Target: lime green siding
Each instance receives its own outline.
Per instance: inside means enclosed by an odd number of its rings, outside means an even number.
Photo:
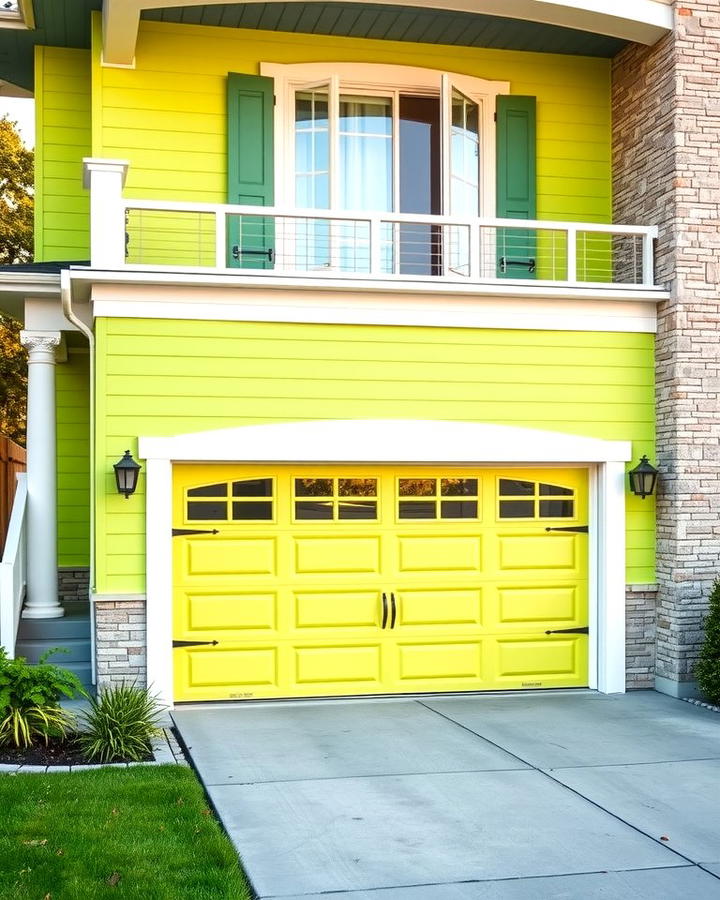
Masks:
[[[82,186],[82,158],[90,155],[91,144],[90,91],[90,51],[38,46],[36,50],[36,167],[35,260],[84,260],[89,258],[89,194]]]
[[[610,60],[602,59],[452,46],[193,26],[141,21],[135,69],[104,68],[100,67],[100,28],[96,20],[93,67],[93,155],[130,160],[126,194],[130,197],[217,202],[227,202],[227,140],[226,79],[229,72],[258,75],[260,62],[283,63],[357,61],[359,73],[366,62],[425,67],[509,82],[511,93],[537,97],[537,208],[538,218],[608,222],[611,216]]]
[[[69,350],[67,361],[56,365],[56,400],[58,479],[58,565],[65,567],[79,567],[89,565],[89,512],[90,504],[89,481],[90,434],[89,417],[89,356],[88,351]]]
[[[633,441],[633,455],[653,454],[654,419],[653,342],[652,335],[374,326],[349,326],[121,319],[97,320],[98,353],[98,591],[136,592],[144,590],[145,548],[144,478],[140,479],[139,495],[126,502],[114,489],[112,465],[128,446],[136,454],[138,435],[163,435],[292,420],[334,418],[409,418],[470,420],[552,430],[609,439]],[[628,497],[628,582],[645,584],[653,580],[654,501]]]

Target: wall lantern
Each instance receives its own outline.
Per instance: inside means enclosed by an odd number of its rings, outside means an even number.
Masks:
[[[658,476],[658,470],[650,463],[645,455],[643,455],[639,464],[629,472],[630,487],[633,494],[642,498],[653,494]]]
[[[124,495],[126,499],[135,492],[141,467],[133,458],[129,450],[126,450],[124,456],[113,466],[115,473],[117,488],[118,492]]]

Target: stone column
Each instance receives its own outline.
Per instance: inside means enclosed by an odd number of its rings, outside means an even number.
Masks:
[[[696,692],[693,669],[703,638],[702,624],[711,583],[720,573],[720,263],[720,177],[717,160],[720,143],[720,9],[717,0],[673,2],[675,31],[650,48],[630,45],[613,62],[614,220],[659,225],[657,278],[669,288],[671,298],[659,306],[656,362],[657,463],[660,470],[657,504],[657,648],[656,689],[677,696],[692,696]]]
[[[28,575],[27,598],[22,616],[26,618],[56,618],[65,615],[58,599],[57,580],[57,527],[55,349],[60,345],[60,332],[32,332],[22,331],[21,342],[28,350],[27,469],[28,498],[27,517],[27,534]]]

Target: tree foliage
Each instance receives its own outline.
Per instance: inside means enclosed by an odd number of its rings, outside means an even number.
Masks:
[[[33,242],[33,153],[24,146],[13,122],[6,117],[0,119],[0,266],[32,261]],[[27,362],[26,353],[19,341],[20,325],[10,317],[0,314],[0,432],[20,443],[25,444],[26,412]]]
[[[8,316],[0,315],[0,434],[5,435],[20,444],[25,446],[26,420],[27,372],[27,354],[19,340],[20,324]]]
[[[720,578],[715,580],[710,593],[708,614],[704,621],[705,637],[699,660],[695,667],[695,673],[700,689],[707,700],[712,704],[720,705]]]
[[[0,265],[28,262],[32,259],[33,243],[33,153],[24,146],[15,126],[15,124],[5,117],[0,120]]]

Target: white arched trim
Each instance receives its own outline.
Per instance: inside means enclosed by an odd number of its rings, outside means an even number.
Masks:
[[[369,463],[458,465],[576,465],[590,470],[590,592],[590,686],[608,694],[625,690],[625,464],[631,457],[630,443],[517,427],[458,421],[380,419],[297,422],[251,426],[162,437],[140,437],[139,454],[146,462],[147,596],[148,681],[166,704],[173,705],[172,650],[172,462],[305,463]]]
[[[386,419],[362,420],[321,420],[250,426],[184,434],[163,438],[140,438],[139,453],[145,459],[160,458],[175,461],[218,461],[316,463],[453,463],[474,465],[480,463],[581,463],[624,462],[631,458],[630,442],[608,441],[563,433],[509,426],[460,421]]]

